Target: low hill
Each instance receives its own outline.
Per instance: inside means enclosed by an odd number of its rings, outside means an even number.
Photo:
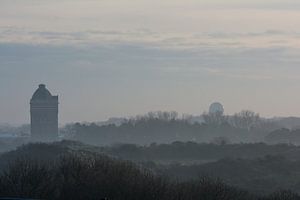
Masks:
[[[0,164],[2,171],[10,168],[12,163],[19,160],[26,160],[29,162],[44,164],[47,166],[52,166],[66,156],[78,156],[89,162],[89,158],[99,157],[107,162],[128,163],[138,169],[156,176],[182,184],[192,181],[198,181],[200,177],[212,177],[214,181],[219,178],[227,184],[243,190],[247,190],[255,194],[267,194],[282,189],[290,189],[300,193],[300,169],[299,148],[295,146],[283,145],[250,144],[228,145],[199,144],[193,143],[176,143],[161,145],[142,146],[130,145],[119,145],[111,147],[100,147],[88,145],[79,142],[65,141],[48,144],[41,143],[24,145],[13,151],[7,152],[0,156]],[[130,162],[124,160],[131,160]],[[131,161],[136,163],[135,165]]]
[[[229,186],[218,180],[203,178],[194,181],[182,182],[172,181],[156,174],[131,162],[122,161],[88,151],[76,149],[79,145],[72,143],[65,143],[43,144],[32,144],[21,147],[15,151],[7,153],[1,156],[0,161],[10,162],[0,173],[0,197],[45,199],[58,200],[71,200],[78,199],[93,200],[97,199],[130,200],[173,200],[182,199],[189,200],[198,199],[209,200],[213,199],[232,200],[237,200],[241,199],[250,200],[259,199],[245,191]],[[281,192],[279,195],[288,194],[295,198],[299,196],[290,192]]]

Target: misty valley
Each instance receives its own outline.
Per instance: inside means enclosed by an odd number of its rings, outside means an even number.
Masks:
[[[243,111],[232,116],[227,116],[219,112],[211,112],[196,116],[185,115],[180,118],[176,112],[163,112],[159,111],[132,118],[113,118],[107,121],[92,123],[76,123],[60,126],[57,141],[33,141],[30,135],[30,126],[24,125],[17,127],[2,125],[0,131],[1,139],[0,174],[0,195],[4,197],[24,197],[42,199],[106,199],[243,199],[298,199],[300,191],[300,149],[298,145],[300,140],[300,132],[297,128],[300,120],[296,118],[265,119],[251,111]]]

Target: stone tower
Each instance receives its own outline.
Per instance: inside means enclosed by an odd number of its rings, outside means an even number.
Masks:
[[[33,140],[40,141],[52,141],[58,139],[58,96],[52,96],[50,92],[46,88],[45,84],[40,84],[38,89],[36,90],[31,99],[30,103],[31,125],[31,136]]]

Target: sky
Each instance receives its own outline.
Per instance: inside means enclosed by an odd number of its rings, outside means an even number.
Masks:
[[[60,106],[59,117],[61,123],[88,121],[100,121],[113,117],[127,117],[158,110],[175,111],[185,114],[199,115],[207,110],[211,102],[220,101],[224,106],[226,114],[232,114],[247,108],[259,113],[262,117],[285,116],[300,116],[300,62],[300,2],[296,0],[250,0],[110,0],[0,0],[0,123],[9,123],[16,124],[29,123],[29,100],[40,83],[44,83],[53,95],[59,95]]]

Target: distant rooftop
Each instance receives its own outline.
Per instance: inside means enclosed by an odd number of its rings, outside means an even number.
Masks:
[[[34,93],[31,100],[48,100],[53,99],[53,96],[52,95],[46,87],[46,85],[44,84],[40,84],[39,87]]]

